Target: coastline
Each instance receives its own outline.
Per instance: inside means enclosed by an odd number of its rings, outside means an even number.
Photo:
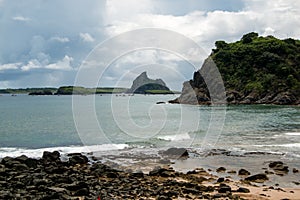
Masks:
[[[0,199],[11,199],[15,198],[28,199],[32,198],[37,199],[53,198],[60,199],[108,199],[229,199],[299,199],[300,194],[298,165],[294,163],[287,163],[288,159],[283,159],[282,155],[264,154],[254,154],[242,157],[221,155],[215,155],[198,158],[193,157],[189,150],[190,157],[177,158],[166,156],[161,157],[160,162],[151,162],[157,158],[136,156],[128,158],[137,161],[128,166],[106,161],[104,155],[99,158],[92,154],[87,156],[80,153],[72,153],[67,155],[68,159],[63,159],[58,151],[44,152],[42,158],[36,159],[20,156],[14,158],[6,157],[1,160],[0,169],[1,178],[0,183],[1,187],[0,194]],[[288,171],[278,165],[278,169],[270,168],[270,163],[282,161],[282,166],[288,166]],[[124,161],[127,157],[119,150],[119,159]],[[239,175],[240,169],[244,169],[251,174]],[[116,159],[118,155],[112,156],[107,154],[107,156]],[[248,178],[258,174],[261,176],[254,178]],[[267,180],[261,180],[267,176]],[[249,165],[252,161],[253,165]]]

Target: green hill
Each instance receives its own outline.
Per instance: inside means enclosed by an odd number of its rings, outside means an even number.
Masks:
[[[219,41],[215,42],[216,49],[213,49],[210,57],[215,63],[223,79],[228,103],[235,104],[300,104],[300,41],[291,38],[282,40],[276,38],[272,36],[263,37],[259,37],[257,33],[252,32],[243,36],[240,41],[232,43],[227,43],[224,41]],[[194,78],[188,82],[196,92],[198,103],[203,104],[209,104],[210,100],[209,93],[202,77],[201,70],[194,73]],[[171,102],[180,103],[191,103],[184,93],[182,96]]]

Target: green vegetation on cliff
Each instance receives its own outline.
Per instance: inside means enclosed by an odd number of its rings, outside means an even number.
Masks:
[[[209,104],[214,103],[211,98],[204,78],[209,77],[211,78],[209,83],[211,87],[215,89],[219,87],[219,82],[213,83],[214,79],[208,75],[212,69],[211,64],[211,59],[215,63],[223,79],[226,92],[226,99],[229,104],[278,104],[283,105],[300,104],[300,41],[291,38],[282,40],[276,38],[272,36],[261,37],[256,33],[251,33],[244,35],[238,42],[228,43],[224,41],[219,41],[215,42],[216,49],[213,49],[212,53],[209,58],[205,61],[201,69],[194,73],[193,79],[184,83],[181,96],[178,98],[169,102],[173,103],[196,104]]]
[[[217,48],[213,50],[213,52],[211,56],[218,68],[223,78],[226,90],[235,90],[244,94],[248,94],[252,92],[259,96],[269,93],[288,92],[299,97],[300,93],[300,40],[289,39],[281,40],[271,36],[263,37],[259,37],[257,33],[252,32],[243,36],[241,40],[233,43],[227,43],[224,41],[217,41],[215,44]]]

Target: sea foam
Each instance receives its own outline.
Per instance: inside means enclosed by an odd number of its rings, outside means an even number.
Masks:
[[[44,151],[50,151],[50,152],[54,151],[58,151],[63,155],[71,153],[86,153],[100,151],[104,151],[119,150],[124,149],[129,147],[129,145],[125,144],[103,144],[101,145],[83,146],[79,146],[59,147],[54,147],[44,148],[34,149],[14,148],[7,147],[3,148],[0,148],[0,158],[2,158],[6,156],[15,157],[22,155],[25,155],[32,158],[41,158],[43,154]]]
[[[187,133],[181,133],[183,134],[170,135],[160,136],[156,137],[161,140],[172,141],[178,141],[187,140],[191,139],[190,135]]]
[[[300,136],[300,132],[287,132],[289,133],[285,133],[285,135],[292,136]]]

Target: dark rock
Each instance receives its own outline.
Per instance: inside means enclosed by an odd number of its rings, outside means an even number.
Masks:
[[[159,176],[161,172],[162,172],[166,169],[164,169],[159,166],[156,167],[152,170],[149,172],[149,176]]]
[[[74,193],[74,196],[88,196],[89,195],[89,191],[88,188],[84,188],[80,189]]]
[[[280,161],[274,161],[276,162],[271,162],[269,165],[270,168],[274,170],[275,174],[283,176],[284,175],[288,173],[289,171],[288,166],[282,162]]]
[[[69,158],[69,162],[71,165],[82,164],[87,164],[88,162],[88,158],[85,156],[80,154],[78,155],[73,155]]]
[[[258,174],[245,178],[246,181],[256,182],[258,183],[262,183],[266,181],[267,180],[269,180],[266,174]]]
[[[238,173],[234,170],[230,170],[232,171],[228,171],[227,173],[231,174],[235,174]]]
[[[237,192],[240,193],[250,193],[250,190],[246,188],[241,187],[239,188],[238,188]]]
[[[244,169],[241,169],[238,171],[238,175],[243,176],[247,176],[251,174],[250,172]]]
[[[169,197],[165,196],[159,196],[155,199],[160,200],[173,200]]]
[[[299,170],[295,168],[293,168],[293,173],[299,173]]]
[[[118,176],[118,174],[113,172],[108,172],[107,174],[106,172],[106,177],[109,178],[117,178]]]
[[[17,171],[27,170],[28,168],[29,167],[25,164],[19,163],[17,163],[15,164],[11,167]]]
[[[160,102],[156,102],[156,104],[165,104],[167,102],[158,101]]]
[[[4,164],[4,166],[7,162],[14,161],[14,158],[10,157],[4,157],[3,159],[2,157],[1,164]]]
[[[15,158],[15,160],[16,160],[24,164],[25,164],[30,168],[36,168],[38,164],[38,161],[36,159],[28,158],[27,156],[23,155],[20,156]]]
[[[135,177],[142,178],[144,177],[144,173],[142,171],[138,171],[131,174]]]
[[[269,167],[273,169],[274,168],[278,166],[282,166],[283,164],[283,162],[279,161],[274,161],[276,162],[271,162],[269,165]]]
[[[282,105],[289,105],[294,104],[297,100],[297,98],[292,94],[288,92],[282,92],[284,93],[280,93],[273,99],[273,103],[275,104]]]
[[[225,181],[226,180],[222,177],[221,177],[217,179],[217,182],[220,183]]]
[[[32,185],[33,183],[33,185],[38,187],[39,186],[43,185],[47,185],[49,181],[46,179],[33,179]]]
[[[64,186],[65,188],[71,191],[77,191],[83,188],[88,188],[89,186],[87,183],[83,182],[78,182],[74,183],[67,185]]]
[[[202,193],[200,191],[194,188],[182,188],[183,193],[187,194],[191,194],[196,195]]]
[[[216,169],[216,172],[220,173],[221,172],[225,172],[226,170],[226,168],[224,167],[220,167]]]
[[[218,190],[219,193],[224,193],[231,192],[231,187],[225,184],[220,184],[220,186]]]
[[[44,151],[43,154],[42,159],[47,160],[45,161],[55,162],[60,161],[60,153],[57,151],[52,152]]]
[[[12,166],[17,164],[21,164],[21,162],[14,159],[15,158],[8,157],[6,157],[2,159],[2,164],[3,164],[7,167],[11,168]]]
[[[187,149],[183,148],[170,148],[165,151],[161,153],[165,154],[163,155],[173,156],[184,157],[188,157],[189,155]]]

